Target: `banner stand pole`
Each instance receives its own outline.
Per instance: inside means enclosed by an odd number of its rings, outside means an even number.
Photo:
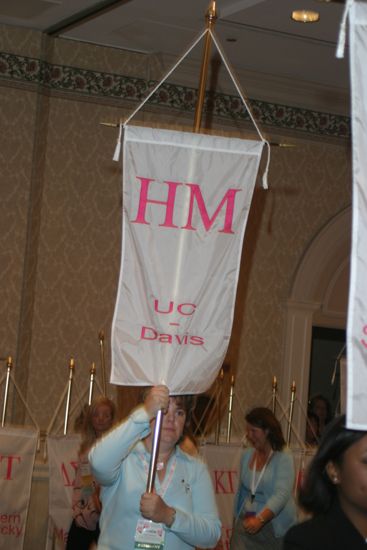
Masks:
[[[75,365],[74,359],[72,358],[71,357],[69,364],[69,376],[67,393],[67,397],[65,413],[64,424],[64,435],[68,434],[67,433],[68,423],[68,419],[70,406],[71,392],[72,386],[73,376]]]
[[[273,377],[272,388],[272,411],[275,416],[276,409],[277,393],[277,380],[276,376]]]
[[[89,395],[88,398],[88,405],[90,406],[92,402],[93,392],[93,388],[95,379],[95,375],[96,371],[95,363],[93,362],[91,366],[90,373]]]
[[[106,396],[106,379],[105,364],[104,343],[104,332],[102,329],[99,333],[100,352],[101,354],[101,363],[102,381],[103,395]]]
[[[4,427],[6,414],[8,397],[9,391],[9,382],[12,365],[12,358],[10,355],[7,359],[7,363],[6,364],[7,368],[6,379],[5,389],[4,396],[4,402],[3,406],[2,419],[1,426]]]
[[[226,443],[230,443],[231,434],[232,420],[233,397],[234,393],[234,386],[235,378],[233,374],[231,377],[230,393],[229,398],[228,417],[227,436]]]
[[[154,484],[156,471],[156,467],[158,455],[159,447],[160,435],[162,423],[163,413],[163,409],[160,409],[157,414],[155,424],[152,443],[151,456],[148,475],[146,490],[148,493],[152,493],[154,488]]]
[[[291,437],[292,425],[292,421],[294,409],[295,396],[296,390],[296,385],[294,380],[291,387],[291,395],[290,406],[288,422],[287,439],[287,444],[289,447]]]

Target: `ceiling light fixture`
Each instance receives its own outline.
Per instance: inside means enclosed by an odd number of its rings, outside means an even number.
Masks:
[[[318,12],[310,10],[295,10],[294,12],[293,10],[291,17],[293,21],[304,23],[313,23],[318,22],[320,18],[320,14]]]

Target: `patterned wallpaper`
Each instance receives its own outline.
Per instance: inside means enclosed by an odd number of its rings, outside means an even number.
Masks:
[[[47,427],[67,383],[69,357],[75,357],[76,364],[73,403],[88,389],[90,363],[95,360],[98,370],[100,353],[98,335],[102,328],[105,332],[106,364],[110,360],[109,337],[119,270],[121,233],[121,167],[111,160],[117,135],[115,130],[100,125],[101,120],[117,120],[128,115],[152,84],[149,78],[149,63],[139,55],[137,75],[137,57],[114,51],[114,58],[103,72],[106,51],[84,45],[71,51],[71,45],[48,44],[47,57],[36,51],[34,34],[24,37],[24,48],[19,48],[19,32],[7,38],[0,41],[0,90],[1,98],[0,125],[2,170],[0,174],[1,203],[0,232],[1,269],[0,305],[4,320],[0,329],[0,356],[11,354],[15,359],[15,373],[26,395],[29,406],[42,429]],[[244,408],[268,400],[271,377],[281,370],[284,309],[294,273],[306,246],[325,223],[350,202],[349,121],[344,117],[254,101],[252,105],[260,122],[280,134],[292,132],[297,146],[289,148],[273,147],[268,191],[256,188],[245,239],[233,334],[227,360],[236,374],[236,392]],[[146,123],[181,121],[194,110],[196,90],[168,83],[153,99],[143,116]],[[207,99],[214,104],[216,126],[228,128],[232,120],[245,117],[236,97],[225,95]],[[118,57],[121,61],[121,75],[116,72]],[[62,411],[57,421],[62,422]]]

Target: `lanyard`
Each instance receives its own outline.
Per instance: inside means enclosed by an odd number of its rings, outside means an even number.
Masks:
[[[157,494],[162,498],[163,498],[172,480],[176,466],[177,461],[176,456],[177,455],[174,455],[171,466],[167,477],[166,475],[163,484],[161,484],[160,491],[157,491]],[[148,463],[145,457],[142,453],[138,453],[143,463],[146,474],[148,475],[149,467]]]
[[[267,459],[262,469],[256,479],[257,469],[256,470],[257,464],[257,458],[255,453],[255,459],[253,465],[251,483],[251,502],[253,502],[255,498],[256,492],[256,491],[263,476],[265,472],[267,466],[273,454],[273,450],[271,450]]]

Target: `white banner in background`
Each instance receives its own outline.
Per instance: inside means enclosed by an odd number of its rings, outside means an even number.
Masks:
[[[353,171],[353,213],[352,246],[347,338],[347,421],[348,427],[356,429],[367,429],[366,405],[367,385],[367,61],[367,4],[363,2],[353,2],[350,13],[350,51],[352,110]]]
[[[46,550],[61,550],[65,548],[69,529],[72,521],[72,499],[73,489],[78,461],[78,452],[80,444],[80,435],[68,435],[66,436],[48,436],[47,443],[49,470],[49,521],[46,545]]]
[[[24,428],[0,428],[0,439],[1,443],[0,454],[0,550],[21,550],[23,546],[31,487],[32,478],[38,435],[38,431]]]
[[[210,386],[222,364],[230,339],[243,238],[262,150],[263,142],[227,138],[139,127],[126,127],[123,150],[123,233],[120,277],[112,329],[112,383],[135,386],[165,383],[172,393],[201,393]]]
[[[219,515],[222,525],[222,535],[220,541],[217,543],[216,550],[229,550],[230,541],[233,523],[234,503],[234,498],[238,488],[240,460],[244,450],[241,446],[236,447],[228,445],[205,445],[200,448],[200,453],[207,463],[212,479]]]

